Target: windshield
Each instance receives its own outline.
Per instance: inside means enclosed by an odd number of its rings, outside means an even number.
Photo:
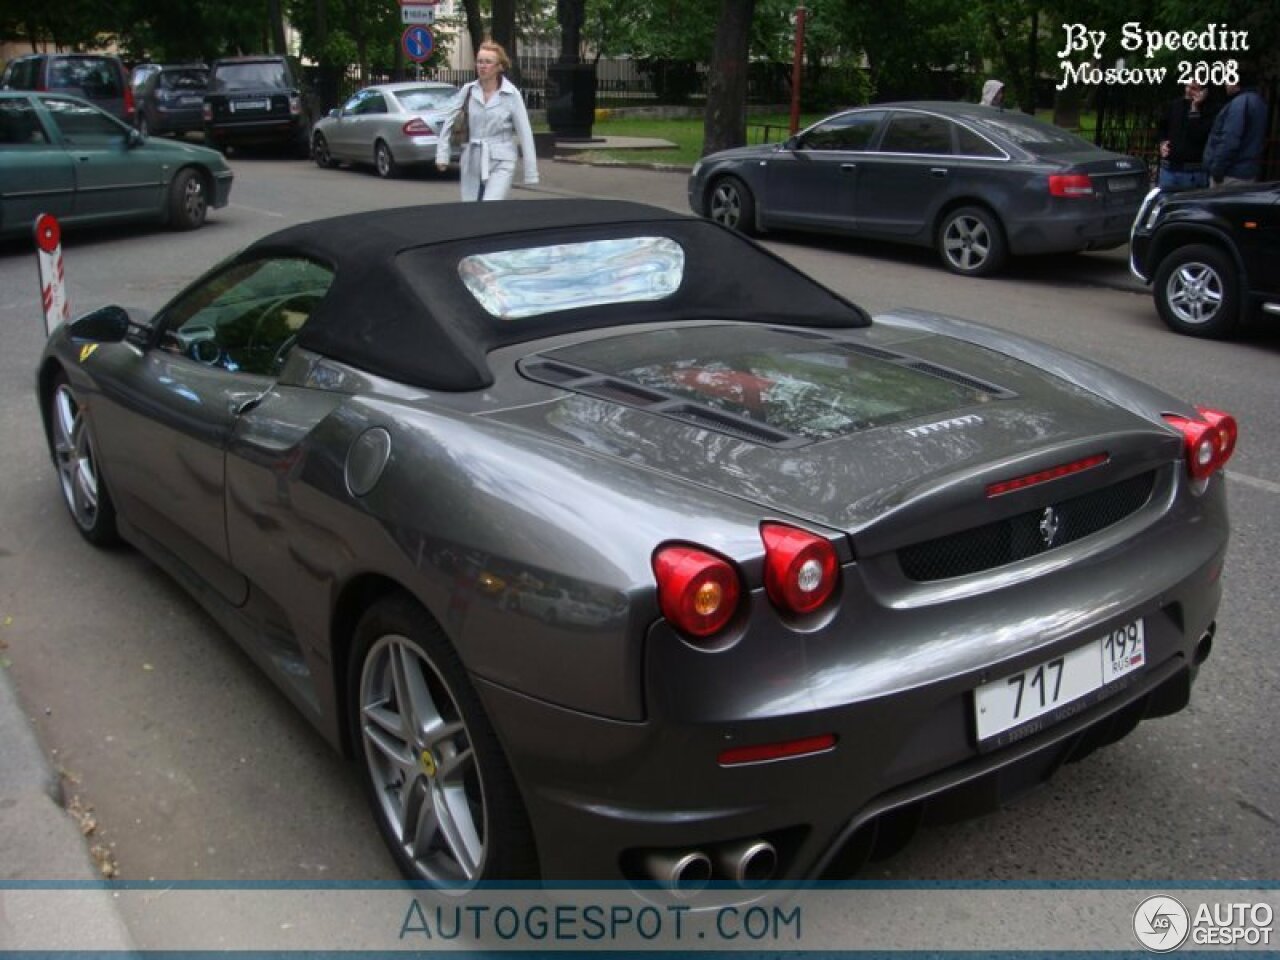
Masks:
[[[236,63],[219,65],[215,71],[211,89],[226,91],[249,90],[266,88],[287,89],[289,85],[284,63],[277,61]]]
[[[188,70],[176,70],[163,72],[159,82],[161,87],[166,90],[203,90],[207,86],[208,76],[207,71],[199,68],[193,68]]]
[[[685,262],[684,251],[676,241],[663,237],[632,237],[502,251],[464,257],[457,268],[467,289],[490,315],[504,319],[517,319],[582,307],[664,299],[680,287]]]
[[[393,95],[407,111],[414,112],[444,108],[456,92],[456,88],[450,87],[425,87],[406,90],[395,91]]]
[[[1006,113],[996,117],[980,116],[966,116],[966,120],[982,130],[993,133],[1010,141],[1037,155],[1049,155],[1098,150],[1093,144],[1060,128],[1023,115]]]

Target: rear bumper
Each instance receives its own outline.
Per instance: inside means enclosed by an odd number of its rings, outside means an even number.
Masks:
[[[157,108],[153,111],[147,113],[146,117],[152,131],[156,133],[182,133],[202,130],[203,122],[201,107],[197,106],[193,108],[169,109]]]
[[[288,117],[226,123],[203,124],[206,139],[213,142],[232,143],[290,142],[302,139],[305,135],[306,127],[301,117]]]
[[[1137,202],[1111,211],[1085,210],[1073,215],[1069,210],[1052,216],[1006,223],[1010,250],[1013,254],[1037,254],[1071,252],[1115,248],[1127,243],[1138,209]]]
[[[647,881],[646,861],[701,851],[715,864],[745,844],[763,840],[777,850],[776,881],[799,882],[844,874],[868,855],[891,853],[918,823],[987,811],[1052,775],[1060,766],[1124,735],[1144,718],[1173,713],[1185,706],[1198,665],[1207,653],[1222,590],[1219,576],[1226,547],[1225,502],[1219,489],[1196,530],[1183,520],[1073,570],[1059,569],[1052,594],[1017,582],[990,595],[933,606],[847,597],[857,614],[797,638],[783,657],[744,661],[751,628],[730,657],[691,650],[660,620],[646,642],[646,721],[626,723],[565,709],[477,679],[476,683],[520,783],[536,836],[543,875],[551,881]],[[1079,648],[1140,616],[1146,627],[1146,665],[1096,697],[1076,701],[1058,719],[1020,729],[1001,745],[982,751],[976,740],[973,689]],[[725,768],[716,759],[726,747],[780,743],[834,734],[835,746],[825,752]],[[812,668],[833,650],[848,650],[845,668]],[[988,658],[979,665],[959,666],[949,652],[976,650]],[[1032,645],[1016,642],[1014,654],[993,653],[1003,642],[1029,632]],[[1099,618],[1099,582],[1110,583],[1107,616]],[[776,649],[785,638],[771,636],[761,645]],[[1178,551],[1167,565],[1151,559]],[[846,594],[857,589],[846,576]]]

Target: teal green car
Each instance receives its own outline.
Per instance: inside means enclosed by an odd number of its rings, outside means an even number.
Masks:
[[[234,175],[223,157],[216,151],[195,145],[148,138],[82,99],[58,94],[0,91],[0,238],[27,234],[39,213],[53,214],[64,226],[146,220],[166,223],[178,230],[193,230],[204,223],[209,209],[227,205]]]

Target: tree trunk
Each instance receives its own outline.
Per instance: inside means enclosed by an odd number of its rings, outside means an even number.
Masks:
[[[281,0],[268,0],[268,14],[270,35],[274,52],[282,55],[288,53],[281,2]]]
[[[519,71],[517,63],[517,37],[515,12],[516,0],[492,0],[492,38],[505,49],[513,65],[507,75],[519,86]]]
[[[478,0],[463,0],[468,35],[471,41],[473,57],[485,37],[484,23]]]
[[[755,0],[722,0],[711,65],[704,122],[704,142],[703,155],[744,145],[746,141],[746,116],[747,70],[751,26]]]

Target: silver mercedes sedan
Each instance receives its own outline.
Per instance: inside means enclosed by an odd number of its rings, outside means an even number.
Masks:
[[[392,178],[405,166],[434,163],[438,131],[445,121],[447,105],[458,91],[454,85],[438,82],[402,82],[367,87],[358,91],[339,109],[335,109],[316,123],[312,135],[312,156],[318,167],[331,168],[343,163],[371,164],[381,178]]]

